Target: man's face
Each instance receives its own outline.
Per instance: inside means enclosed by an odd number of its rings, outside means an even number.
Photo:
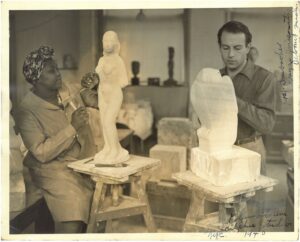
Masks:
[[[220,52],[224,63],[227,68],[228,69],[232,71],[238,70],[245,62],[250,48],[249,43],[247,47],[246,44],[246,38],[244,33],[237,33],[223,32],[221,36]]]

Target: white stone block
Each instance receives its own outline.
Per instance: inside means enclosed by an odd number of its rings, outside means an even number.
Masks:
[[[191,171],[200,177],[208,181],[217,186],[224,186],[236,184],[246,182],[250,182],[254,181],[260,174],[261,160],[261,156],[257,153],[237,146],[233,146],[233,148],[226,152],[208,153],[197,148],[193,148],[191,154]]]
[[[192,147],[196,147],[198,144],[197,140],[197,136],[191,120],[187,118],[173,117],[165,117],[167,118],[162,118],[158,123],[157,129],[158,143],[158,144],[167,145],[172,145],[185,146],[187,149],[187,160],[190,161],[190,151]]]
[[[152,174],[151,178],[162,179],[171,179],[172,174],[178,172],[185,171],[187,166],[186,157],[186,147],[181,146],[169,145],[155,145],[155,146],[151,148],[149,153],[151,158],[156,158],[160,160],[161,160],[161,166],[153,173]]]
[[[195,146],[196,142],[196,138],[195,131],[193,127],[192,122],[187,118],[174,118],[168,117],[170,118],[162,118],[158,123],[157,129],[158,135],[158,144],[167,145],[175,145],[184,146],[188,148],[191,148]]]

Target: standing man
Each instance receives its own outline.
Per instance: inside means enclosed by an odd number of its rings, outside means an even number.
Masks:
[[[247,26],[240,22],[234,21],[230,21],[223,25],[218,32],[218,42],[222,59],[224,63],[225,67],[220,70],[221,75],[228,75],[232,80],[234,86],[237,99],[238,111],[238,126],[237,139],[235,144],[259,153],[261,156],[261,174],[266,176],[266,153],[262,137],[263,134],[267,134],[271,132],[275,123],[275,86],[276,82],[272,73],[261,67],[254,64],[251,60],[247,58],[251,46],[252,36]],[[259,191],[252,201],[248,205],[248,216],[255,215],[255,226],[254,230],[261,231],[262,220],[264,209],[264,193]]]

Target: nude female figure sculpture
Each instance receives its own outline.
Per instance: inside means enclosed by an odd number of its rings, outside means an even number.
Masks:
[[[123,99],[122,88],[129,84],[128,78],[124,62],[119,55],[120,45],[117,34],[112,31],[106,31],[103,36],[103,55],[99,60],[98,64],[95,70],[98,74],[101,81],[98,90],[98,98],[100,119],[102,124],[102,129],[104,140],[104,148],[94,156],[94,163],[109,164],[116,164],[124,162],[130,158],[127,150],[120,146],[116,125],[116,121]]]

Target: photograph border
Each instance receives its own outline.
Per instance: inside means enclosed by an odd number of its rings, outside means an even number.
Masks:
[[[199,0],[193,1],[186,1],[182,0],[178,1],[155,0],[150,2],[145,0],[135,1],[131,0],[127,1],[116,0],[106,1],[7,1],[1,1],[1,30],[2,34],[1,43],[1,123],[1,206],[2,211],[1,222],[1,238],[5,240],[175,240],[214,240],[209,233],[167,233],[117,234],[74,234],[70,235],[64,234],[43,235],[31,234],[14,235],[9,233],[9,163],[5,161],[9,161],[9,53],[9,10],[50,10],[71,9],[73,10],[86,9],[90,10],[95,9],[144,9],[199,8],[229,8],[278,7],[293,7],[293,21],[299,21],[298,27],[293,25],[293,33],[299,33],[300,19],[298,19],[299,3],[292,1],[233,1],[227,2],[215,0],[204,3]],[[260,232],[254,236],[245,236],[244,232],[235,233],[229,232],[222,233],[218,240],[294,240],[299,239],[299,174],[297,161],[299,161],[299,64],[294,63],[293,68],[293,75],[294,79],[293,86],[294,140],[294,162],[295,172],[294,187],[295,199],[294,204],[295,228],[294,232]],[[299,59],[299,36],[297,36],[294,45],[295,45],[294,58]]]

